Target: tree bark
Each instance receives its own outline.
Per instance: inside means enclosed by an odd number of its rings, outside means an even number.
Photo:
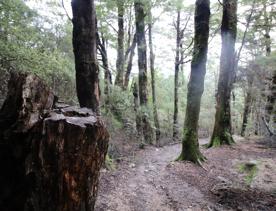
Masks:
[[[124,12],[125,14],[124,1],[122,0],[117,0],[118,18],[118,28],[117,47],[117,58],[116,65],[117,73],[115,81],[115,85],[119,86],[119,87],[123,88],[124,84],[123,75],[124,77],[124,66],[125,62],[124,47]]]
[[[251,108],[250,110],[250,108],[252,103],[252,92],[253,82],[253,78],[249,78],[248,85],[247,89],[246,94],[244,105],[243,118],[242,124],[241,135],[243,138],[245,135],[245,133],[248,122],[248,117],[250,113]]]
[[[159,145],[160,133],[160,127],[158,115],[156,102],[156,98],[155,79],[155,66],[154,68],[155,56],[153,50],[152,31],[152,15],[150,11],[149,17],[148,32],[149,40],[150,58],[150,62],[151,78],[152,96],[153,110],[154,122],[155,126],[156,144]]]
[[[235,142],[232,137],[231,120],[231,94],[232,86],[235,74],[235,46],[237,30],[237,0],[223,0],[223,13],[221,31],[222,42],[222,46],[220,64],[220,72],[219,76],[218,89],[216,98],[217,102],[216,108],[215,123],[214,128],[209,147],[225,144],[229,145]]]
[[[95,9],[94,0],[72,0],[73,22],[73,44],[75,59],[76,78],[77,94],[79,102],[81,107],[91,108],[94,112],[99,113],[99,70],[96,51],[97,45],[96,33],[97,29],[96,24],[96,16]]]
[[[210,8],[210,0],[196,0],[195,17],[195,25],[194,46],[193,55],[191,65],[191,74],[188,86],[187,103],[185,119],[184,126],[184,134],[182,140],[182,151],[178,159],[179,160],[187,160],[199,164],[205,159],[201,153],[199,149],[198,136],[198,124],[200,109],[201,97],[203,93],[204,89],[204,81],[206,70],[206,65],[208,48],[209,30]]]
[[[109,136],[107,131],[101,120],[89,109],[85,108],[81,109],[65,105],[61,105],[52,109],[57,99],[46,85],[36,76],[25,74],[13,74],[9,83],[9,89],[7,98],[0,112],[0,164],[2,172],[0,178],[0,210],[11,211],[17,210],[48,211],[54,210],[61,211],[66,211],[80,210],[89,211],[94,209],[94,204],[96,199],[99,171],[107,150]]]
[[[180,52],[181,48],[180,47],[182,38],[181,38],[180,19],[180,10],[177,11],[176,31],[176,47],[175,66],[174,87],[174,106],[173,125],[173,138],[174,140],[178,140],[179,138],[179,131],[178,112],[178,97],[179,79],[180,61]]]
[[[266,105],[265,108],[265,121],[269,124],[272,119],[272,124],[274,127],[275,129],[276,123],[276,116],[275,112],[276,106],[275,108],[276,92],[276,72],[274,69],[272,77],[272,81],[270,83],[268,92]]]
[[[134,109],[136,116],[136,128],[138,136],[138,138],[141,138],[143,135],[142,121],[141,116],[139,113],[139,93],[137,84],[134,80],[132,87],[133,94],[134,100]]]
[[[144,5],[141,0],[136,0],[135,3],[135,8],[136,30],[136,34],[138,54],[138,58],[139,78],[138,76],[139,82],[139,92],[140,110],[142,111],[143,131],[144,138],[146,143],[152,144],[153,143],[153,139],[151,127],[149,119],[148,110],[148,100],[147,79],[147,54],[146,50],[147,48],[145,36],[145,18]]]
[[[134,55],[135,55],[135,50],[137,41],[136,38],[136,34],[135,32],[133,39],[130,49],[130,53],[127,66],[127,70],[125,74],[125,78],[124,87],[125,90],[128,88],[130,76],[132,68]]]
[[[264,117],[266,122],[269,123],[270,121],[273,117],[272,116],[275,98],[275,87],[276,81],[275,83],[276,77],[276,71],[274,71],[271,78],[268,79],[271,80],[266,82],[270,85],[268,85],[268,94],[266,97],[265,109],[265,113]],[[272,14],[268,14],[267,9],[267,4],[265,1],[263,4],[265,29],[265,36],[264,34],[266,51],[266,56],[270,56],[271,54],[271,38],[270,34],[272,23]]]

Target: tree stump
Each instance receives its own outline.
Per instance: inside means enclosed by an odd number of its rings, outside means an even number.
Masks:
[[[6,211],[17,210],[52,211],[52,210],[63,211],[80,210],[87,211],[93,210],[96,198],[97,192],[99,173],[101,166],[104,161],[108,146],[109,135],[104,124],[91,110],[84,108],[79,108],[66,105],[58,104],[54,106],[54,95],[50,90],[38,77],[25,74],[13,74],[9,83],[9,89],[7,98],[0,112],[0,156],[1,174],[0,183],[1,187],[0,194],[0,210]]]

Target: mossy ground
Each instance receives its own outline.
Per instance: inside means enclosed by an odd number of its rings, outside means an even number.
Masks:
[[[239,164],[238,168],[239,172],[243,173],[244,175],[245,173],[245,181],[247,185],[250,185],[252,182],[258,171],[257,162],[256,164],[242,163],[243,164]]]

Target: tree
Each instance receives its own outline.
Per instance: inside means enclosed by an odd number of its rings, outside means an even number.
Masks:
[[[199,149],[198,136],[198,124],[200,109],[201,97],[203,93],[204,89],[204,81],[206,70],[206,66],[208,47],[209,29],[210,7],[210,0],[196,0],[195,17],[195,23],[194,46],[193,55],[191,65],[191,74],[188,86],[187,103],[185,120],[184,125],[184,132],[182,140],[182,151],[177,160],[188,160],[199,164],[204,160],[204,156],[201,153]]]
[[[136,40],[136,33],[135,33],[133,38],[132,43],[130,47],[129,60],[128,58],[127,69],[125,75],[124,84],[124,88],[127,89],[129,84],[129,80],[132,68],[134,55],[135,55],[135,50],[137,41]]]
[[[149,121],[148,108],[148,100],[147,79],[147,51],[146,53],[147,48],[145,34],[145,14],[143,1],[139,0],[135,0],[135,9],[136,31],[136,37],[138,53],[138,60],[139,78],[138,76],[139,96],[140,107],[142,114],[142,125],[144,138],[146,142],[151,144],[153,141],[151,125]]]
[[[153,112],[155,128],[156,139],[157,145],[159,145],[160,133],[160,126],[157,109],[156,100],[155,73],[155,57],[153,49],[152,31],[153,23],[151,11],[150,10],[152,9],[149,9],[149,16],[148,33],[149,41],[150,57],[150,61],[151,79],[152,97],[153,108]]]
[[[73,44],[75,59],[76,78],[77,94],[79,102],[81,107],[86,107],[90,108],[95,112],[99,113],[99,77],[98,79],[99,71],[96,49],[97,47],[97,40],[96,31],[97,33],[96,18],[94,0],[72,0],[73,22]]]
[[[248,117],[250,113],[253,97],[253,91],[252,93],[254,79],[254,75],[252,74],[248,74],[246,75],[247,81],[246,93],[244,105],[243,118],[242,123],[241,136],[244,137],[245,135],[246,128],[248,123]],[[249,69],[244,70],[247,72],[248,70]],[[255,66],[251,67],[254,68],[254,67]]]
[[[125,38],[124,31],[124,18],[125,8],[124,1],[122,0],[117,0],[118,18],[118,27],[117,46],[117,58],[116,65],[117,73],[115,81],[115,85],[117,85],[122,88],[123,88],[124,84],[124,79],[123,81],[124,73],[125,58],[124,51],[124,36]]]
[[[183,37],[183,32],[180,28],[180,14],[181,12],[179,8],[177,11],[176,30],[176,47],[175,66],[175,72],[174,91],[174,107],[173,126],[173,139],[177,139],[179,134],[178,127],[178,97],[179,77],[180,57],[180,53],[181,47],[180,49],[182,39]]]
[[[231,94],[233,81],[235,73],[235,46],[237,31],[237,0],[223,0],[223,13],[221,29],[222,45],[220,63],[220,69],[218,85],[216,96],[217,103],[216,108],[215,123],[209,147],[225,144],[229,145],[235,142],[232,137],[231,124],[231,111],[230,107],[231,103]]]
[[[107,52],[107,41],[102,33],[101,34],[101,38],[98,32],[97,34],[97,48],[99,51],[101,56],[103,69],[104,69],[104,85],[105,103],[105,108],[108,109],[109,107],[109,99],[110,91],[112,83],[112,75],[109,68],[109,64]]]

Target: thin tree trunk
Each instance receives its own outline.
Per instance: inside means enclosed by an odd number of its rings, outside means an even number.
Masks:
[[[96,24],[96,16],[95,9],[94,0],[72,0],[73,22],[73,45],[75,58],[76,80],[77,94],[80,106],[85,107],[91,108],[94,112],[99,113],[99,77],[98,79],[99,71],[96,49],[97,48],[96,33],[97,29]]]
[[[182,141],[182,151],[178,159],[179,160],[187,160],[199,164],[205,159],[201,153],[199,149],[198,136],[198,124],[200,109],[201,99],[204,89],[204,81],[206,70],[206,66],[208,47],[209,29],[210,7],[210,0],[196,0],[195,19],[195,24],[194,47],[193,56],[191,64],[191,74],[188,86],[187,103],[185,119],[184,126],[184,133]]]
[[[273,111],[275,106],[276,94],[276,72],[274,69],[273,73],[272,80],[269,86],[268,94],[267,96],[267,100],[265,108],[265,119],[268,124],[272,119],[275,127],[275,120],[276,116],[274,111],[274,114]]]
[[[155,128],[156,140],[156,144],[159,145],[160,133],[160,127],[158,115],[156,102],[156,98],[155,81],[155,66],[154,68],[155,56],[153,50],[152,31],[152,15],[150,11],[149,17],[148,32],[149,40],[150,58],[150,62],[151,78],[152,96],[153,108],[153,112]]]
[[[107,46],[107,42],[103,35],[100,38],[99,33],[97,33],[97,36],[98,48],[101,55],[103,68],[104,70],[104,87],[105,103],[105,107],[107,110],[109,106],[110,88],[112,84],[112,76],[110,71],[109,68],[108,58],[106,46]]]
[[[139,138],[143,137],[143,133],[142,122],[141,115],[139,115],[139,93],[137,84],[134,80],[132,87],[133,91],[134,103],[134,109],[136,116],[136,129],[138,134],[138,138]]]
[[[217,102],[216,108],[215,123],[214,128],[209,147],[225,144],[229,145],[235,142],[232,137],[231,120],[231,91],[235,73],[235,46],[237,30],[237,0],[223,0],[223,14],[221,30],[222,42],[222,46],[220,64],[220,70],[218,86],[218,90],[216,98]]]
[[[252,91],[253,83],[253,79],[249,79],[248,85],[246,93],[245,101],[244,106],[243,119],[242,123],[241,136],[244,137],[245,135],[246,128],[248,123],[248,119],[250,112],[251,109],[250,109],[252,102]]]
[[[178,94],[179,80],[180,54],[181,37],[180,22],[180,10],[177,11],[176,31],[176,49],[175,64],[175,68],[174,87],[174,106],[173,125],[173,139],[176,140],[179,138],[179,132],[178,113]]]
[[[123,88],[124,82],[123,78],[124,74],[125,55],[124,54],[124,15],[125,11],[124,6],[124,1],[122,0],[117,0],[118,16],[118,33],[117,42],[118,40],[117,47],[117,58],[116,65],[117,73],[115,81],[115,85],[119,86],[119,87]]]
[[[128,62],[127,66],[127,70],[125,76],[124,89],[126,90],[128,88],[130,76],[132,68],[134,55],[135,55],[135,50],[137,41],[136,38],[136,34],[135,32],[133,39],[130,49],[130,53]]]
[[[264,118],[267,123],[269,123],[272,118],[273,109],[275,100],[275,86],[276,82],[275,81],[276,75],[276,71],[274,71],[272,77],[267,80],[266,78],[265,83],[266,84],[267,82],[268,86],[268,92],[267,90],[268,95],[266,96],[265,111]],[[267,11],[267,6],[265,1],[264,3],[264,11],[265,29],[265,33],[264,37],[265,37],[266,56],[270,56],[271,54],[271,38],[270,34],[271,28],[271,22],[272,20],[270,16]],[[266,87],[263,88],[266,89]]]
[[[144,140],[145,138],[146,143],[152,144],[153,140],[152,131],[149,119],[148,110],[148,100],[147,79],[147,54],[146,50],[147,48],[145,36],[145,20],[144,4],[140,1],[142,0],[139,0],[135,1],[135,8],[136,28],[138,56],[139,80],[139,94],[140,108],[142,112],[143,130]]]

